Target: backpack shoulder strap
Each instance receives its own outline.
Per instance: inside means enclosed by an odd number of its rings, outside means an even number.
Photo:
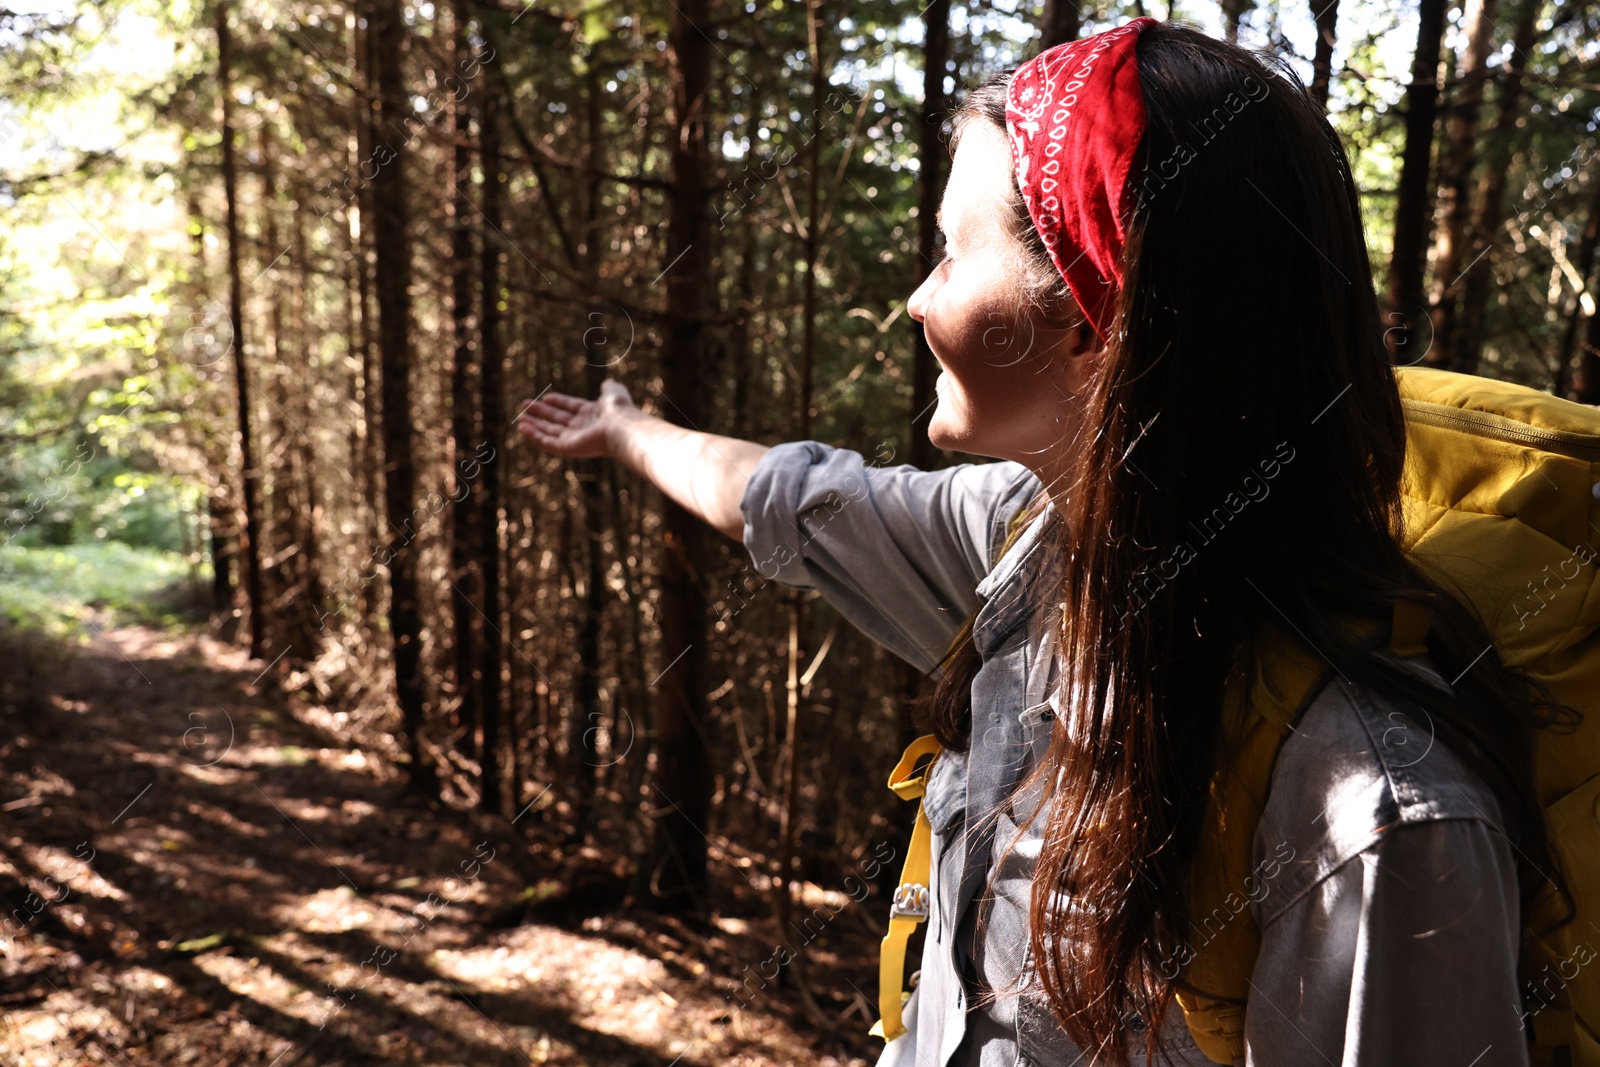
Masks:
[[[907,747],[888,780],[888,787],[903,800],[919,799],[917,814],[900,880],[891,904],[889,925],[880,947],[879,1003],[880,1019],[868,1033],[891,1041],[907,1032],[902,1019],[902,1009],[909,995],[903,988],[905,962],[909,940],[916,927],[928,918],[931,853],[931,825],[920,802],[932,764],[942,747],[934,735],[929,734],[918,738]]]
[[[1254,833],[1264,807],[1277,752],[1299,713],[1331,671],[1324,659],[1274,625],[1257,638],[1253,664],[1236,666],[1225,687],[1223,709],[1224,739],[1188,884],[1190,933],[1166,977],[1178,979],[1177,1000],[1196,1044],[1213,1061],[1229,1065],[1244,1056],[1244,1014],[1250,979],[1261,939],[1249,907],[1249,883]]]
[[[907,1032],[901,1013],[910,994],[903,989],[905,962],[909,941],[918,924],[927,919],[931,870],[931,825],[920,802],[932,765],[943,747],[932,733],[915,739],[905,750],[889,778],[888,787],[902,800],[919,800],[918,808],[899,883],[891,903],[889,927],[881,943],[878,1003],[880,1018],[868,1033],[891,1041]],[[1037,514],[1043,498],[1038,498],[1019,507],[1007,521],[1005,539],[993,552],[992,567],[1016,542],[1030,519]],[[975,615],[968,618],[940,661],[945,664],[970,637]]]
[[[1256,637],[1253,660],[1231,673],[1224,693],[1222,750],[1212,782],[1201,835],[1189,878],[1189,936],[1170,970],[1179,987],[1176,997],[1197,1047],[1216,1063],[1232,1064],[1244,1057],[1244,1018],[1250,980],[1260,948],[1260,935],[1249,904],[1258,873],[1252,866],[1254,836],[1266,804],[1277,753],[1302,713],[1333,673],[1333,666],[1298,637],[1273,624]],[[1401,657],[1421,654],[1433,611],[1423,602],[1397,599],[1389,626],[1388,650]]]

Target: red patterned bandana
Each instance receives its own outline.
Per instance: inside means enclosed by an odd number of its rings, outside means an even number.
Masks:
[[[1031,217],[1049,253],[1087,317],[1102,338],[1107,338],[1122,279],[1119,264],[1124,243],[1127,176],[1145,125],[1144,103],[1135,61],[1135,45],[1141,31],[1158,20],[1142,16],[1112,30],[1050,48],[1018,68],[1008,88],[1006,113],[1009,141],[1017,180]]]

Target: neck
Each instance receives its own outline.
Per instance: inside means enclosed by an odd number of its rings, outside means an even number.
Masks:
[[[1083,427],[1083,404],[1079,397],[1063,387],[1061,403],[1052,428],[1053,441],[1043,449],[1014,457],[1037,476],[1059,514],[1065,517],[1072,488],[1074,455],[1082,447],[1080,437]]]
[[[1052,455],[1031,457],[1032,461],[1023,462],[1039,479],[1044,491],[1049,497],[1058,514],[1064,517],[1067,513],[1070,474],[1065,456],[1050,454]],[[1052,454],[1061,450],[1051,449]]]

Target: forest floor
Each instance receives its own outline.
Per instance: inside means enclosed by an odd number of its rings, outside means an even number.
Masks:
[[[866,1036],[877,942],[861,905],[811,886],[806,899],[838,913],[798,954],[781,985],[749,980],[787,940],[746,874],[725,861],[714,869],[721,906],[697,923],[628,911],[582,881],[604,869],[603,841],[568,846],[541,821],[465,813],[407,797],[399,767],[349,742],[338,713],[281,692],[257,661],[204,633],[122,624],[86,615],[89,641],[0,635],[0,1064],[396,1065],[709,1067],[715,1064],[856,1064],[870,1059],[878,1042]],[[547,896],[567,903],[537,912],[522,902]],[[727,859],[727,843],[713,840],[712,856]]]

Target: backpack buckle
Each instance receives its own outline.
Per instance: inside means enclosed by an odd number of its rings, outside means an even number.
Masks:
[[[1025,729],[1030,730],[1056,718],[1054,708],[1048,700],[1022,711],[1018,717],[1020,723]]]
[[[927,887],[919,883],[903,883],[896,888],[892,899],[890,913],[891,918],[910,917],[920,921],[927,919],[929,912],[929,892]]]
[[[1433,607],[1425,601],[1406,598],[1397,598],[1394,603],[1388,651],[1397,657],[1410,658],[1427,654],[1426,637],[1432,621]]]

